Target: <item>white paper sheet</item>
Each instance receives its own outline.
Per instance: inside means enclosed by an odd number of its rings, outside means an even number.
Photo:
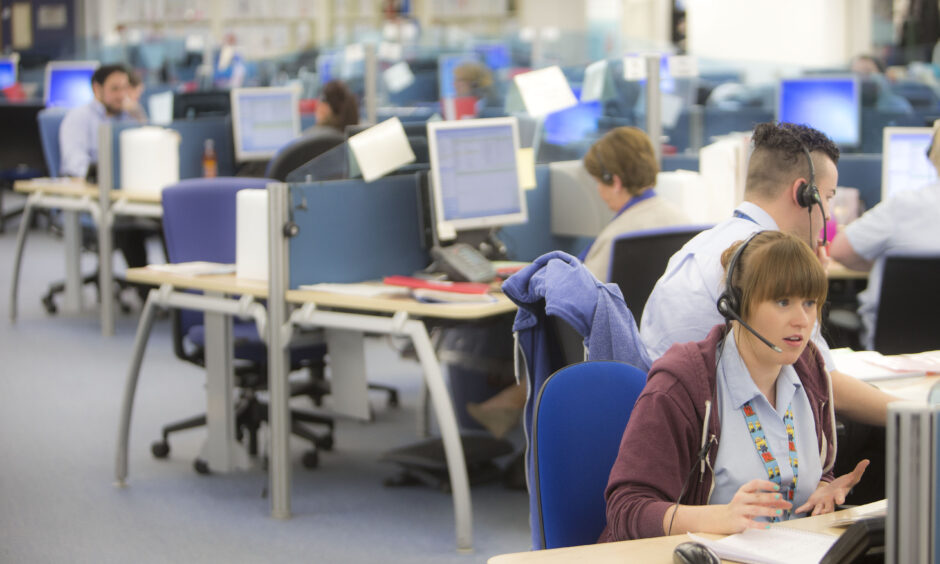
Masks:
[[[359,166],[365,181],[370,182],[406,164],[414,162],[416,158],[412,150],[401,122],[397,117],[393,117],[349,138],[348,144]]]

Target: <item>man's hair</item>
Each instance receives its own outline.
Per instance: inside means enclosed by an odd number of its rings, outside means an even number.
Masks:
[[[109,64],[107,65],[102,65],[96,69],[91,78],[92,84],[103,85],[111,74],[118,72],[126,74],[130,78],[131,74],[127,67],[122,64]]]
[[[614,182],[610,174],[619,177],[625,189],[632,195],[637,195],[647,188],[655,184],[659,168],[650,139],[642,130],[629,126],[621,126],[608,132],[590,148],[583,160],[584,166],[589,174],[607,184]]]
[[[789,186],[796,178],[809,176],[809,168],[804,151],[804,147],[811,155],[819,151],[835,164],[839,161],[840,151],[833,141],[823,133],[806,125],[767,122],[758,124],[752,136],[753,149],[747,166],[746,193],[774,199],[784,186]]]
[[[357,97],[344,82],[337,80],[331,80],[324,85],[320,94],[320,102],[328,105],[332,116],[317,125],[329,126],[343,132],[346,126],[357,124],[359,120],[359,102]]]

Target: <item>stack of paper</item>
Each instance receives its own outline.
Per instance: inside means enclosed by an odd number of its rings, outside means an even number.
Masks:
[[[691,533],[687,534],[695,541],[706,545],[723,559],[750,564],[797,564],[808,563],[817,564],[836,541],[837,537],[825,534],[782,527],[772,527],[768,529],[748,529],[741,533],[730,535],[719,540],[712,540]]]
[[[930,372],[940,372],[940,354],[936,351],[914,355],[903,355],[885,356],[875,351],[853,351],[849,349],[836,349],[831,351],[834,363],[839,371],[859,379],[867,381],[923,376]]]

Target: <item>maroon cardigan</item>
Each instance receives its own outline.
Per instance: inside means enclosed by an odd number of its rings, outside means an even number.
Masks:
[[[622,439],[620,451],[612,469],[606,492],[607,506],[607,525],[598,542],[664,536],[663,519],[669,507],[675,504],[686,476],[690,472],[702,446],[702,436],[706,400],[712,401],[708,425],[708,436],[720,440],[716,377],[716,350],[728,330],[724,324],[711,329],[705,341],[675,344],[652,365],[646,386],[637,401]],[[794,365],[808,398],[814,417],[818,442],[822,459],[823,481],[832,481],[831,465],[835,458],[832,409],[824,362],[818,351],[811,342]],[[704,472],[697,466],[682,501],[685,505],[707,505],[713,482],[713,466],[718,450],[716,441],[709,451]]]

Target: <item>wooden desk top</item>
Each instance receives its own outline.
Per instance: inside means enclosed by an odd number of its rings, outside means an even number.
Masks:
[[[396,313],[404,312],[412,316],[460,320],[477,319],[515,311],[516,306],[502,294],[496,294],[497,301],[493,303],[471,304],[442,304],[422,303],[407,297],[365,297],[318,291],[292,290],[287,292],[286,298],[288,302],[297,304],[314,303],[321,307],[345,309],[366,312]],[[233,274],[211,275],[188,275],[165,272],[147,267],[127,269],[126,276],[128,281],[155,285],[170,284],[181,289],[206,291],[237,295],[249,295],[259,298],[266,298],[268,294],[267,283],[263,281],[240,279]]]
[[[487,564],[525,564],[534,563],[545,564],[575,562],[609,563],[640,562],[647,564],[672,564],[672,552],[678,544],[691,540],[685,534],[662,537],[546,550],[515,553],[496,556],[489,559]],[[842,518],[860,514],[867,508],[886,502],[880,501],[865,506],[839,511],[829,514],[787,521],[782,526],[840,536],[845,529],[830,527],[829,523]],[[724,536],[707,534],[702,536],[718,539]]]
[[[89,183],[82,179],[66,177],[62,178],[40,178],[15,181],[14,186],[15,191],[25,193],[41,192],[55,195],[79,197],[98,197],[99,193],[97,185]],[[161,197],[159,193],[128,190],[111,190],[110,195],[111,201],[124,200],[137,203],[161,203]]]

